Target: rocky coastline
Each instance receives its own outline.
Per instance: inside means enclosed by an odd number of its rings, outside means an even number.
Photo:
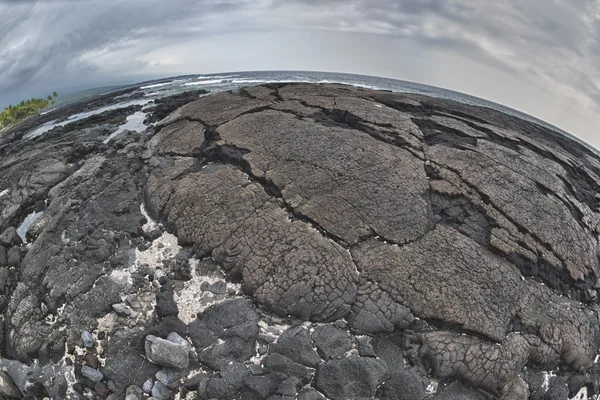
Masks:
[[[599,314],[600,157],[582,145],[551,130],[493,110],[425,96],[370,90],[337,84],[270,84],[204,96],[201,90],[159,99],[147,111],[145,132],[125,132],[111,136],[140,105],[117,108],[60,126],[31,139],[26,135],[37,127],[75,112],[85,112],[138,97],[137,87],[103,95],[24,122],[0,136],[0,396],[5,398],[100,399],[401,399],[591,399],[600,393]]]

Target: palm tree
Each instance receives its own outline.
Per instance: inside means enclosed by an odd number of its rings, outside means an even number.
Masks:
[[[4,109],[4,111],[0,112],[0,128],[5,128],[17,124],[23,120],[39,114],[43,110],[47,110],[50,104],[55,107],[56,103],[56,99],[58,95],[55,91],[54,93],[46,98],[32,98],[28,100],[24,100],[17,104],[16,106],[10,105]]]

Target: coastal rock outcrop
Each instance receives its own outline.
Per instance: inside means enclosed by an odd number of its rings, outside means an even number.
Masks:
[[[376,91],[341,85],[271,84],[205,96],[177,95],[150,108],[146,132],[125,132],[111,139],[115,116],[69,124],[27,141],[21,126],[0,139],[0,263],[0,303],[4,312],[1,332],[5,392],[39,393],[57,398],[84,396],[99,398],[141,398],[142,392],[156,398],[327,399],[366,398],[490,398],[507,399],[542,398],[564,389],[569,398],[600,393],[599,316],[600,155],[560,134],[497,111],[418,95]],[[35,216],[23,243],[15,228],[28,215]]]

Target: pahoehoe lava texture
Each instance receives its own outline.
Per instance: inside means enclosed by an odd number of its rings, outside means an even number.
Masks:
[[[29,234],[30,245],[20,247],[20,269],[2,273],[4,355],[26,369],[33,359],[61,368],[66,353],[77,361],[83,331],[102,332],[105,361],[84,373],[75,368],[75,378],[96,397],[131,395],[142,386],[159,399],[192,391],[199,398],[287,399],[402,398],[542,398],[564,389],[571,398],[582,391],[592,394],[600,391],[600,368],[595,364],[600,338],[598,319],[600,204],[600,158],[587,148],[546,129],[496,111],[423,96],[361,89],[342,85],[282,84],[255,87],[203,97],[178,108],[146,134],[126,134],[105,145],[94,138],[107,136],[101,125],[76,138],[54,134],[36,139],[29,149],[20,147],[18,138],[0,144],[0,183],[1,233],[42,200],[48,206]],[[180,249],[153,267],[145,254],[159,247],[173,234]],[[9,231],[0,237],[0,257],[20,244]],[[46,369],[37,368],[47,392],[61,391]],[[289,324],[278,339],[269,336],[266,320]],[[161,361],[161,347],[176,349],[188,359]],[[155,232],[147,229],[144,211],[161,224]],[[200,292],[210,292],[211,304],[195,303]],[[152,357],[143,351],[151,339]]]

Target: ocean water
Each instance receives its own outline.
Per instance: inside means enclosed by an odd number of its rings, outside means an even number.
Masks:
[[[132,105],[146,105],[153,100],[147,99],[143,99],[141,100],[136,100],[119,103],[89,111],[71,115],[64,121],[56,122],[58,121],[51,121],[26,134],[23,138],[26,140],[35,138],[57,127],[66,125],[103,112],[128,107]]]
[[[386,90],[397,92],[412,93],[453,100],[470,105],[488,107],[542,126],[567,136],[597,153],[596,149],[574,136],[542,120],[505,106],[490,101],[454,91],[407,81],[370,76],[340,73],[299,71],[258,71],[256,72],[241,72],[182,76],[143,82],[137,92],[142,91],[144,98],[130,101],[128,99],[133,93],[120,96],[121,103],[69,117],[67,121],[59,122],[53,121],[29,133],[26,138],[36,137],[55,127],[104,111],[132,104],[138,104],[149,105],[155,99],[195,89],[204,89],[212,93],[231,90],[235,91],[243,87],[271,83],[286,83],[297,82],[320,83],[336,83],[347,84],[370,89]],[[143,131],[146,127],[140,121],[139,116],[131,117],[113,136],[125,130]]]
[[[418,94],[453,100],[470,105],[488,107],[523,119],[564,134],[576,140],[580,140],[566,132],[542,120],[497,103],[459,92],[407,81],[370,76],[340,73],[299,71],[260,71],[256,72],[244,72],[196,75],[171,78],[150,82],[140,88],[150,97],[160,97],[196,88],[208,90],[212,92],[236,90],[242,87],[270,83],[308,82],[313,83],[343,83],[366,88]]]
[[[148,127],[144,123],[145,118],[147,117],[147,113],[142,111],[138,111],[128,116],[126,122],[120,126],[117,130],[110,134],[103,142],[103,143],[107,144],[110,140],[126,130],[139,132],[143,131]]]

